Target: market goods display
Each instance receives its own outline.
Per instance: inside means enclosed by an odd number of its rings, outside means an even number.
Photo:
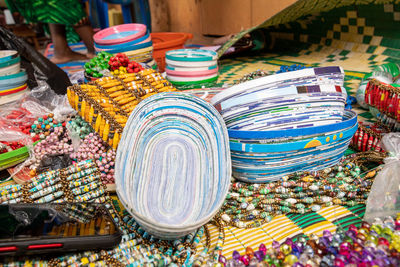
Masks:
[[[368,83],[365,90],[365,103],[379,110],[381,114],[378,114],[378,120],[389,129],[394,132],[400,131],[400,84],[395,83],[387,84],[376,79],[371,79]]]
[[[118,196],[126,208],[140,225],[150,233],[165,240],[184,236],[211,220],[223,203],[229,187],[231,176],[231,166],[227,132],[223,121],[218,112],[209,104],[199,98],[180,93],[160,93],[145,100],[138,105],[130,116],[125,126],[117,153],[115,175]]]
[[[317,235],[305,236],[301,236],[295,240],[289,238],[285,242],[280,243],[274,240],[271,247],[266,247],[262,242],[257,249],[247,246],[245,254],[241,255],[238,251],[234,251],[230,260],[226,260],[226,256],[220,255],[219,262],[224,266],[230,267],[239,266],[294,266],[298,267],[311,266],[400,266],[400,215],[396,218],[388,217],[385,220],[377,219],[371,224],[363,221],[359,227],[352,225],[346,230],[340,227],[333,233],[327,230],[323,231],[323,235],[319,237]]]
[[[238,179],[249,182],[264,182],[276,180],[282,175],[298,171],[318,170],[338,163],[357,129],[357,115],[353,112],[344,110],[347,94],[343,86],[344,71],[338,67],[320,67],[322,68],[306,69],[272,75],[242,83],[231,87],[214,96],[211,101],[223,117],[228,128],[233,167],[233,176]]]
[[[84,161],[89,159],[93,159],[99,169],[101,181],[107,185],[114,184],[114,165],[115,157],[116,153],[114,149],[110,149],[103,141],[97,133],[89,133],[81,142],[79,147],[77,151],[70,154],[70,156],[73,160],[73,162],[77,162]]]
[[[63,201],[74,202],[88,202],[92,201],[99,202],[104,202],[105,198],[100,196],[104,195],[105,189],[99,181],[100,175],[95,163],[91,160],[87,160],[73,165],[65,169],[46,172],[39,175],[31,179],[27,184],[21,185],[17,184],[0,187],[0,203],[17,203],[21,202],[30,203],[65,202]]]
[[[92,161],[84,161],[59,171],[54,171],[35,177],[33,181],[24,185],[9,185],[0,187],[1,196],[0,203],[40,203],[88,202],[103,203],[112,216],[116,224],[123,234],[121,243],[114,248],[106,251],[88,251],[63,255],[59,255],[55,258],[41,257],[17,258],[2,258],[2,265],[7,266],[21,266],[31,264],[37,266],[58,265],[62,266],[76,263],[84,265],[109,266],[126,266],[132,264],[136,266],[151,264],[159,266],[174,264],[182,265],[186,261],[194,257],[196,247],[205,233],[205,227],[201,227],[180,239],[169,242],[157,239],[148,233],[127,213],[119,214],[120,207],[103,188],[99,182],[97,173]],[[68,210],[68,213],[80,216],[91,216],[85,213],[85,204],[81,204],[83,209]],[[92,187],[99,185],[98,189]]]
[[[24,99],[23,100],[12,104],[2,106],[0,110],[0,145],[2,149],[0,153],[0,170],[7,169],[25,161],[29,156],[29,148],[40,139],[38,135],[32,136],[31,127],[40,115],[47,113],[31,103],[34,102]]]
[[[20,58],[17,52],[18,51],[10,50],[1,50],[0,53],[0,76],[3,76],[15,74],[19,72],[20,72]]]
[[[125,73],[136,73],[144,69],[139,63],[138,63],[129,59],[125,54],[121,53],[117,53],[115,56],[109,53],[105,52],[101,52],[84,65],[86,79],[90,81],[100,78],[109,73],[113,75],[117,75]]]
[[[100,31],[93,36],[95,44],[95,48],[97,52],[106,52],[114,54],[121,53],[126,54],[131,61],[144,63],[151,67],[156,66],[152,56],[153,50],[153,45],[150,34],[147,29],[147,26],[143,24],[132,23],[130,24],[123,24],[107,28]]]
[[[372,72],[365,74],[357,90],[356,94],[356,98],[359,105],[367,110],[370,107],[366,104],[365,99],[365,91],[368,84],[371,79],[374,79],[386,84],[399,83],[400,65],[395,62],[389,62],[378,66],[374,68]]]
[[[251,184],[237,181],[232,184],[223,207],[220,211],[220,218],[223,224],[241,228],[249,228],[258,227],[263,224],[270,221],[276,216],[289,213],[294,214],[304,214],[310,212],[318,212],[321,208],[336,205],[354,206],[360,204],[365,204],[370,189],[374,181],[375,176],[380,169],[374,169],[366,173],[362,173],[361,166],[357,165],[354,158],[349,158],[337,165],[322,170],[317,172],[303,172],[281,177],[280,181],[272,182],[264,184]],[[380,154],[372,154],[368,155],[370,163],[374,161],[378,163],[382,162],[383,158]]]
[[[54,114],[50,113],[50,114],[40,117],[36,120],[34,122],[31,126],[31,128],[29,131],[32,138],[37,138],[44,139],[46,135],[47,136],[52,132],[54,131],[55,127],[66,126],[65,122],[63,123],[59,122],[54,119]]]
[[[27,85],[27,81],[28,77],[25,71],[20,69],[20,58],[17,51],[11,50],[1,50],[0,53],[0,105],[15,101],[21,98],[28,89]]]
[[[199,85],[214,82],[218,79],[217,54],[212,51],[200,49],[180,49],[176,50],[171,50],[166,52],[165,57],[167,78],[172,84],[181,86],[198,84]]]
[[[354,149],[358,151],[375,151],[379,152],[383,150],[380,144],[383,134],[390,132],[388,128],[380,123],[373,123],[359,122],[358,128],[351,141],[350,146]]]
[[[161,92],[168,92],[177,90],[173,86],[158,73],[151,69],[146,69],[136,73],[129,73],[121,74],[115,77],[105,77],[88,84],[76,85],[69,87],[67,93],[70,104],[79,114],[85,120],[90,123],[93,128],[102,138],[104,142],[116,149],[119,142],[122,131],[128,119],[129,115],[140,101],[154,94]]]

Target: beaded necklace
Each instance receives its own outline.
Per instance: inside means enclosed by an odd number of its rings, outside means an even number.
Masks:
[[[66,202],[87,202],[104,203],[123,234],[123,242],[112,250],[96,252],[85,252],[78,254],[71,254],[48,261],[31,258],[24,263],[29,262],[33,265],[40,265],[47,264],[51,266],[79,266],[90,263],[96,266],[123,266],[127,265],[138,266],[149,264],[160,266],[168,265],[175,266],[193,261],[197,246],[206,230],[202,227],[180,239],[172,241],[159,240],[148,233],[136,223],[134,219],[126,212],[121,216],[108,193],[104,184],[100,182],[100,176],[98,168],[93,160],[87,160],[63,169],[46,172],[32,178],[30,182],[24,185],[8,185],[0,188],[0,203],[11,203],[26,202],[31,203]],[[6,266],[24,265],[22,262],[15,262],[11,260]],[[84,220],[85,213],[79,212],[74,216],[81,216]]]
[[[271,247],[267,249],[265,245],[261,243],[258,250],[254,251],[251,247],[247,247],[245,254],[241,255],[236,251],[233,252],[232,259],[227,261],[225,257],[221,255],[218,263],[214,265],[215,267],[256,266],[293,266],[297,267],[312,266],[399,266],[400,262],[400,213],[396,219],[387,216],[384,221],[376,218],[372,225],[367,222],[362,222],[360,226],[350,225],[347,231],[340,227],[333,233],[327,230],[323,231],[323,236],[319,237],[314,234],[308,237],[302,236],[295,240],[289,238],[281,244],[274,240]]]
[[[313,173],[307,172],[297,173],[287,176],[282,177],[281,181],[264,184],[249,184],[241,182],[235,182],[231,184],[231,190],[220,212],[221,220],[227,225],[231,225],[240,228],[248,228],[257,227],[271,220],[274,216],[289,213],[294,213],[303,214],[307,212],[315,212],[324,207],[335,205],[341,205],[354,206],[365,202],[377,171],[373,170],[369,172],[361,178],[361,168],[349,160],[345,160],[342,164],[331,168],[327,168],[322,171]]]
[[[209,254],[209,241],[206,239],[206,247],[203,252],[199,253],[192,262],[194,266],[214,266],[218,267],[227,266],[244,266],[244,263],[235,261],[234,265],[226,265],[226,258],[221,254],[224,242],[224,226],[232,226],[242,228],[254,228],[270,221],[275,215],[290,213],[302,213],[311,211],[319,209],[323,206],[336,205],[355,205],[359,203],[365,203],[370,187],[380,167],[372,169],[363,165],[374,163],[380,164],[386,156],[386,153],[370,151],[350,155],[339,165],[317,172],[304,172],[282,177],[282,181],[265,184],[251,184],[233,181],[231,188],[224,205],[211,223],[219,227],[219,235],[216,247],[213,252]],[[278,204],[265,204],[262,202],[275,202],[274,197],[279,197]],[[206,225],[206,237],[210,234]],[[294,194],[304,198],[295,199]],[[265,211],[265,207],[271,207],[269,211]]]

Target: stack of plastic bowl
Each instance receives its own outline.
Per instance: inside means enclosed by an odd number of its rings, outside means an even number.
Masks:
[[[228,192],[231,176],[231,164],[227,130],[219,113],[212,105],[197,97],[181,93],[159,93],[148,98],[139,103],[130,116],[125,127],[118,147],[116,160],[115,173],[117,192],[120,200],[138,223],[148,232],[161,239],[174,239],[189,234],[212,219],[221,207]]]
[[[356,113],[344,109],[347,95],[343,85],[344,71],[339,67],[320,67],[267,76],[233,86],[214,96],[211,101],[224,118],[229,134],[233,173],[234,177],[243,181],[260,183],[278,180],[283,176],[299,171],[314,171],[337,164],[342,157],[358,127]]]
[[[27,83],[27,75],[25,71],[20,69],[20,58],[17,51],[11,50],[4,50],[0,52],[0,104],[5,104],[20,99],[24,93],[28,90]]]
[[[119,25],[107,28],[98,32],[94,36],[95,48],[97,52],[105,51],[112,54],[123,53],[127,55],[130,60],[137,62],[144,63],[150,67],[154,68],[156,64],[153,58],[153,44],[150,35],[145,24],[139,24],[133,23],[131,24],[127,24]]]
[[[215,82],[218,78],[217,53],[213,51],[198,49],[179,49],[177,50],[171,50],[166,53],[166,69],[167,79],[173,84],[178,86],[199,85]]]

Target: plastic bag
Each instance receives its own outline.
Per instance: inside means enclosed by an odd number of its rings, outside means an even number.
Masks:
[[[18,142],[18,148],[25,146],[28,150],[28,158],[32,158],[33,145],[33,141],[31,137],[17,130],[12,129],[2,127],[4,128],[0,128],[0,151],[7,153],[15,150],[11,147],[14,142],[14,147]],[[6,158],[2,157],[2,160],[0,166],[0,170],[8,168],[20,162],[21,158],[25,158],[24,154],[27,152],[20,152],[23,153],[19,155],[15,155],[10,158]],[[24,162],[17,166],[11,176],[15,175],[22,170],[25,166]],[[7,155],[9,154],[4,154]]]
[[[52,170],[56,170],[66,168],[71,165],[72,165],[72,161],[69,155],[70,154],[59,154],[57,155],[51,155],[45,156],[42,158],[40,163],[36,170],[38,174]]]
[[[30,96],[38,100],[41,104],[47,108],[53,113],[56,120],[60,121],[65,120],[69,116],[76,114],[76,111],[71,107],[69,103],[66,95],[58,95],[51,89],[49,85],[43,82],[39,82],[37,87],[33,88],[31,91]]]
[[[389,216],[396,216],[400,211],[400,137],[400,133],[389,133],[383,136],[381,143],[384,149],[389,152],[389,156],[384,160],[385,164],[382,170],[378,174],[375,179],[368,197],[366,211],[364,218],[364,220],[371,222],[377,217],[382,218]]]
[[[21,67],[26,70],[28,77],[28,88],[34,88],[38,86],[40,81],[45,82],[56,94],[65,94],[67,87],[71,85],[67,74],[61,69],[37,51],[21,38],[16,36],[4,27],[0,27],[0,49],[7,50],[17,50],[21,58]]]

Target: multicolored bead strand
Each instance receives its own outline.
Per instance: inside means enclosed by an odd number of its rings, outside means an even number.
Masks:
[[[350,266],[399,266],[400,262],[400,213],[397,218],[388,217],[383,220],[377,218],[372,225],[363,221],[359,227],[352,225],[346,230],[339,227],[334,234],[327,230],[323,231],[323,236],[319,237],[314,234],[308,237],[300,237],[296,240],[288,239],[282,243],[273,240],[272,246],[268,250],[264,244],[261,244],[256,252],[250,247],[246,248],[245,255],[240,255],[237,251],[233,251],[232,258],[224,263],[220,261],[212,266],[240,267],[243,266],[293,266],[297,267],[314,266],[335,266],[339,267]]]
[[[273,216],[289,213],[296,213],[303,214],[307,212],[315,212],[326,206],[339,205],[353,206],[365,202],[368,196],[368,191],[372,184],[376,173],[376,169],[371,171],[361,177],[361,168],[348,160],[341,164],[331,168],[327,168],[322,171],[313,173],[305,172],[282,177],[281,181],[264,184],[251,184],[235,181],[231,184],[231,188],[221,212],[220,218],[223,224],[230,225],[240,228],[247,228],[258,227],[263,223],[270,221]]]
[[[34,150],[33,157],[26,161],[26,165],[29,165],[31,170],[31,176],[36,176],[36,170],[39,166],[42,159],[46,156],[50,156],[62,154],[69,154],[73,152],[73,148],[69,134],[65,127],[61,126],[55,127],[53,132],[52,132],[47,136],[42,141],[35,145]]]
[[[110,184],[114,183],[114,166],[116,151],[113,149],[108,147],[97,133],[89,133],[82,141],[78,150],[78,151],[71,154],[71,158],[76,162],[91,159],[95,160],[96,164],[99,169],[101,173],[101,178],[102,182],[106,184]]]
[[[59,122],[55,120],[54,115],[55,114],[50,113],[49,114],[42,117],[40,117],[36,120],[34,122],[31,126],[30,133],[31,137],[38,137],[43,140],[44,139],[53,132],[56,127],[60,127],[65,126],[65,122]]]

